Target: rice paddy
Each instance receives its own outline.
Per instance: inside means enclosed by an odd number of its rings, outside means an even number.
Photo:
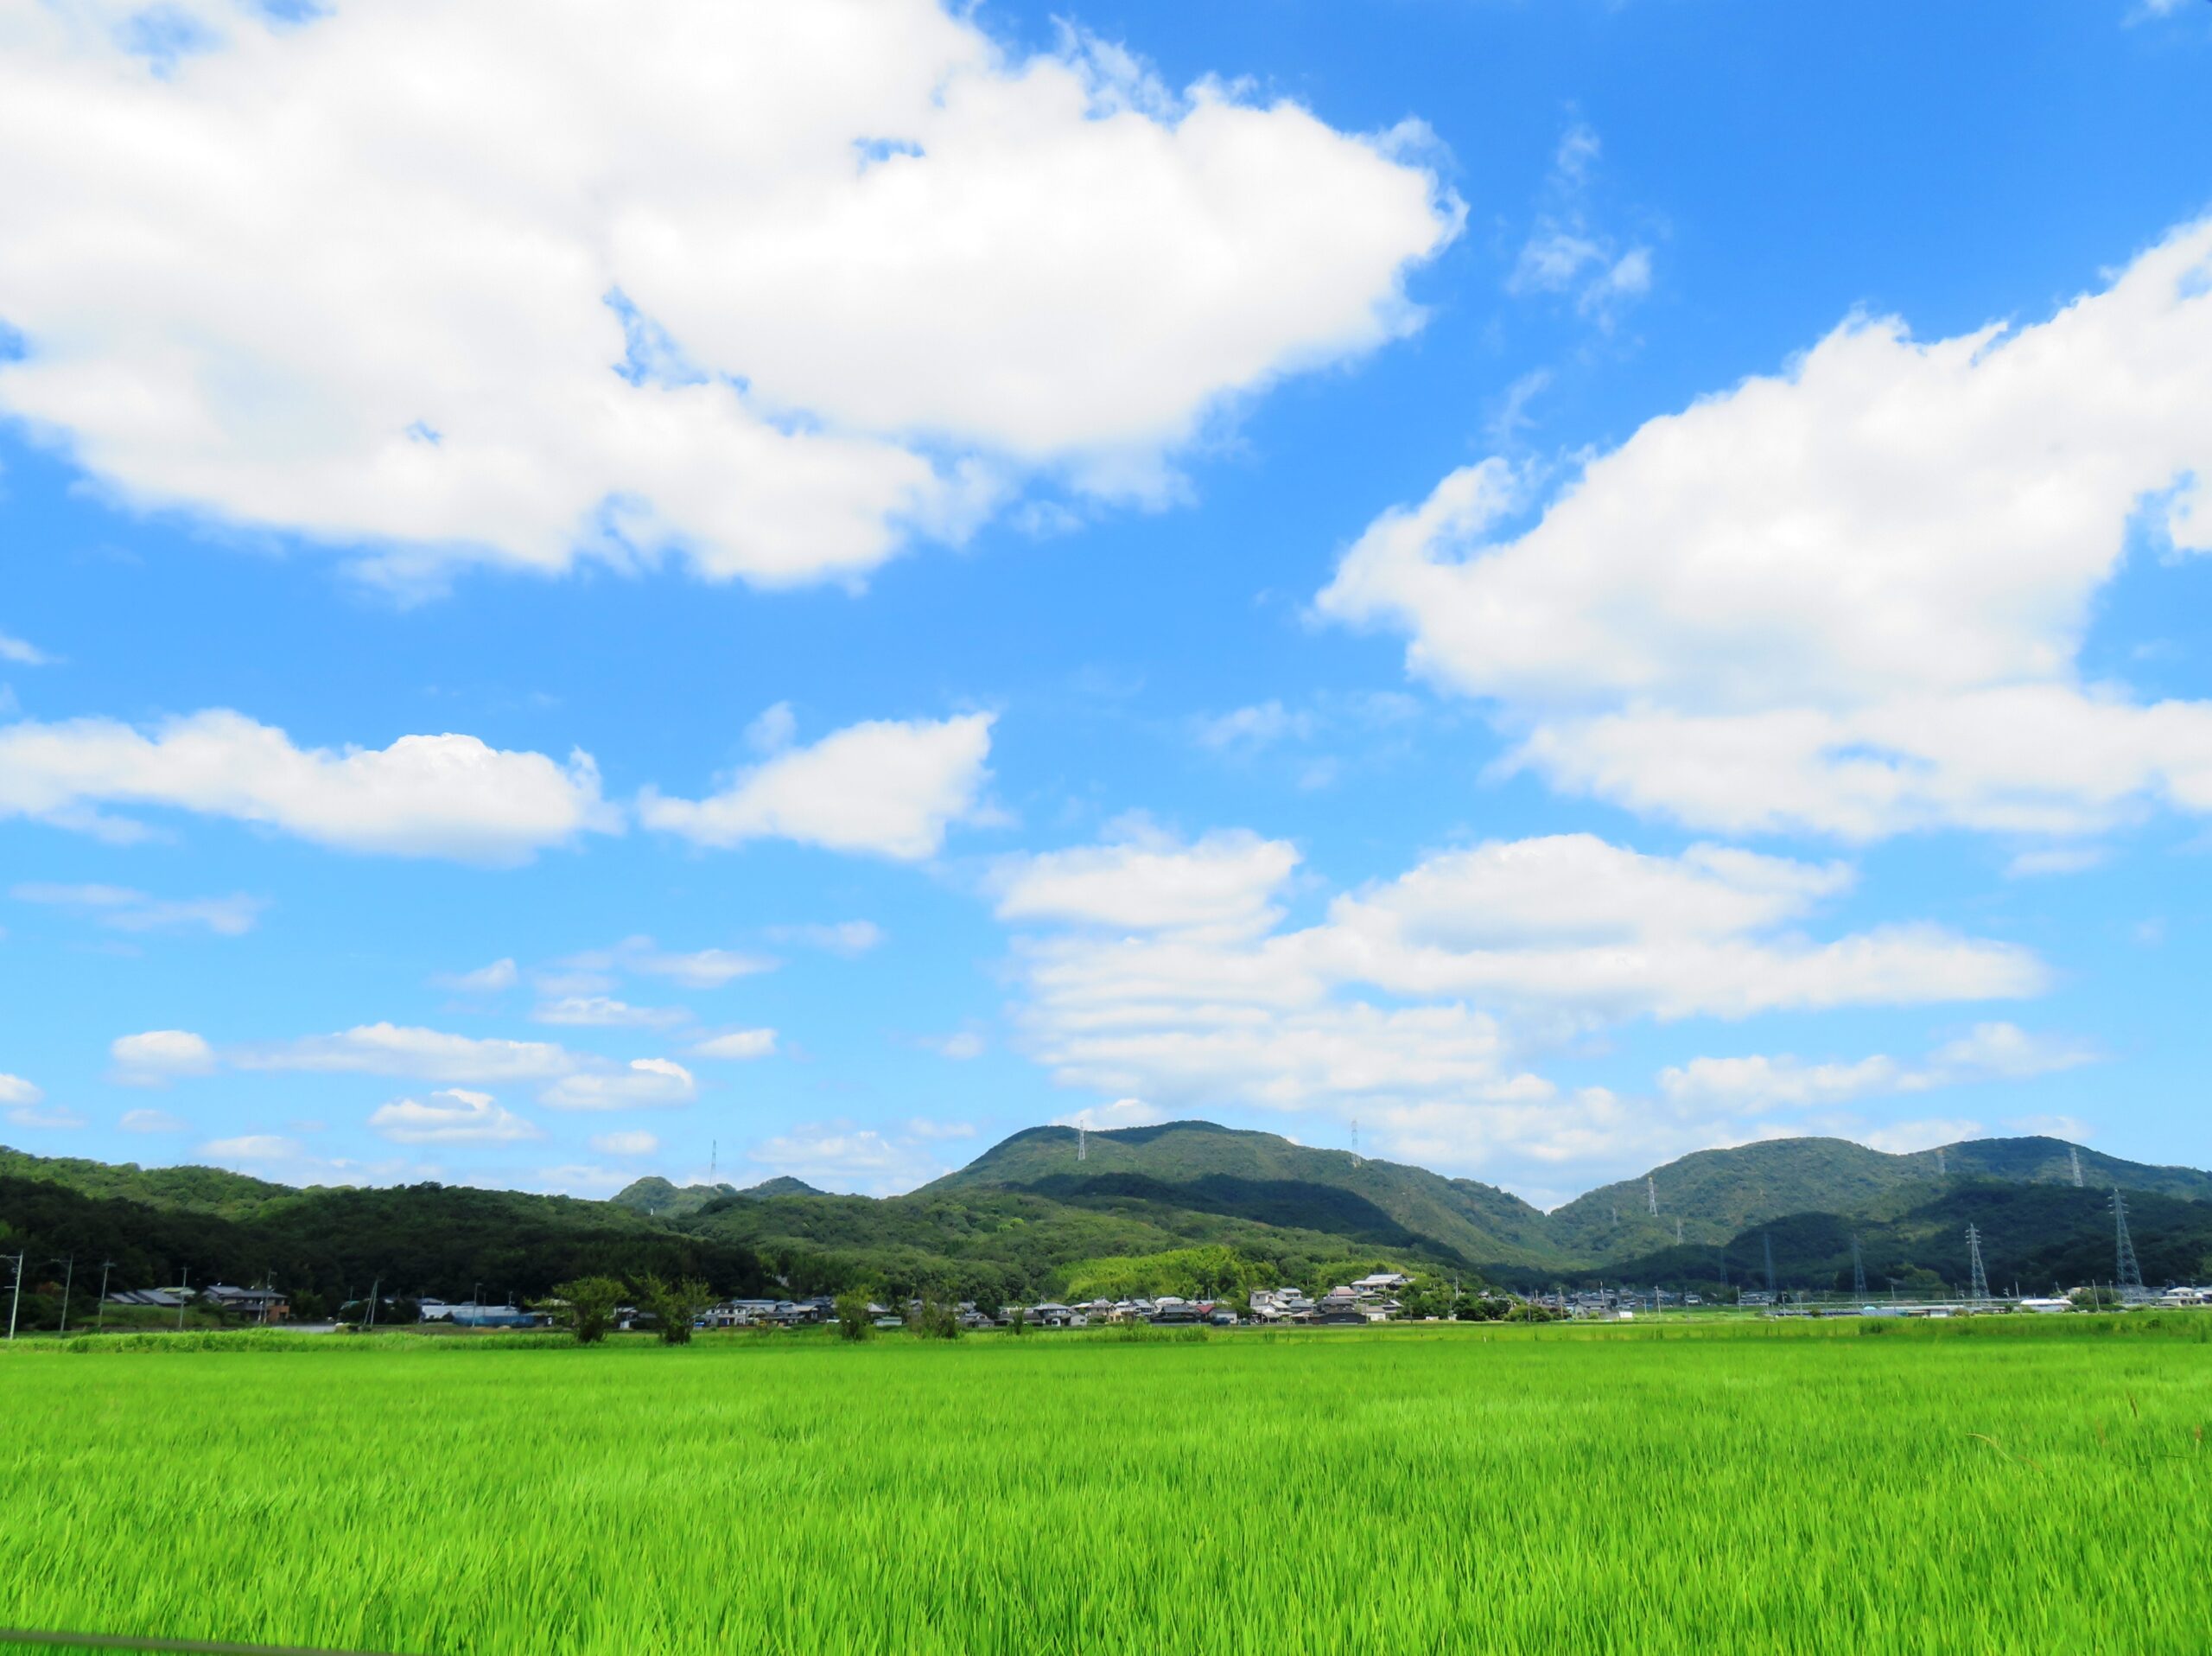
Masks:
[[[0,1361],[0,1627],[290,1644],[370,1652],[2201,1651],[2211,1641],[2212,1318],[1931,1326],[1738,1325],[1691,1330],[1434,1327],[1142,1341],[1084,1334],[841,1345],[789,1335],[561,1350],[483,1340],[270,1341],[267,1349],[16,1349]]]

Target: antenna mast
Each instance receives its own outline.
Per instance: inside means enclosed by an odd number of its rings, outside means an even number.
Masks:
[[[1978,1227],[1971,1223],[1967,1229],[1970,1262],[1970,1298],[1977,1303],[1986,1303],[1990,1297]]]
[[[1853,1296],[1863,1303],[1867,1292],[1866,1282],[1859,1238],[1854,1233],[1851,1239],[1853,1280]]]
[[[2139,1267],[2128,1231],[2123,1195],[2118,1186],[2112,1188],[2111,1204],[2115,1217],[2116,1234],[2116,1285],[2123,1298],[2141,1297],[2144,1287]]]

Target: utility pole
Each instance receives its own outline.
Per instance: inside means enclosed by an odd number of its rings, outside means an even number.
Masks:
[[[1853,1279],[1853,1293],[1856,1299],[1863,1303],[1866,1296],[1867,1289],[1859,1238],[1854,1233],[1851,1239]]]
[[[188,1285],[188,1270],[181,1268],[180,1276],[181,1279],[178,1297],[178,1332],[184,1331],[186,1309],[189,1300]]]
[[[2112,1188],[2111,1202],[2116,1225],[2116,1290],[2123,1299],[2140,1296],[2144,1287],[2141,1274],[2128,1229],[2123,1196],[2119,1186]]]
[[[369,1301],[367,1327],[369,1330],[373,1331],[378,1304],[378,1299],[380,1290],[380,1276],[373,1280],[372,1292]]]
[[[1978,1227],[1971,1222],[1967,1229],[1970,1261],[1970,1296],[1976,1303],[1986,1303],[1990,1297]]]
[[[73,1284],[73,1254],[65,1258],[65,1285],[61,1305],[59,1333],[66,1337],[71,1293]]]
[[[20,1306],[21,1290],[25,1263],[25,1255],[20,1252],[15,1258],[15,1272],[14,1289],[8,1335],[8,1341],[12,1342],[16,1337],[17,1320]]]
[[[111,1259],[104,1259],[102,1263],[102,1273],[99,1303],[96,1312],[96,1332],[104,1332],[105,1307],[109,1275],[114,1263]]]

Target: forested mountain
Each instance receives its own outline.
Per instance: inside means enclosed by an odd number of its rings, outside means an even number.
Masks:
[[[1095,1211],[1166,1209],[1326,1232],[1371,1247],[1410,1250],[1444,1261],[1535,1263],[1556,1257],[1545,1214],[1516,1195],[1472,1181],[1446,1179],[1422,1169],[1301,1146],[1271,1133],[1231,1130],[1200,1121],[1091,1133],[1079,1149],[1075,1130],[1043,1126],[1018,1133],[918,1194],[1014,1189]]]
[[[1805,1137],[1767,1141],[1688,1155],[1638,1178],[1597,1188],[1548,1214],[1549,1233],[1562,1257],[1586,1261],[1620,1260],[1659,1252],[1675,1242],[1678,1220],[1682,1243],[1710,1246],[1726,1242],[1745,1228],[1787,1215],[1817,1213],[1849,1215],[1863,1220],[1889,1220],[1937,1201],[1946,1190],[1976,1181],[2072,1187],[2076,1157],[2085,1188],[2153,1193],[2193,1200],[2212,1196],[2212,1175],[2187,1168],[2159,1167],[2126,1162],[2049,1137],[1971,1140],[1923,1152],[1893,1156],[1838,1138]]]
[[[1827,1137],[1779,1140],[1694,1154],[1544,1213],[1497,1188],[1198,1121],[1087,1134],[1047,1126],[1016,1133],[953,1175],[887,1200],[827,1194],[790,1177],[742,1188],[641,1179],[607,1202],[441,1186],[298,1190],[208,1168],[144,1169],[0,1151],[0,1240],[38,1260],[113,1260],[117,1286],[266,1280],[332,1305],[378,1280],[406,1295],[537,1294],[582,1273],[700,1275],[722,1292],[937,1290],[991,1302],[1064,1292],[1070,1282],[1129,1276],[1129,1261],[1194,1247],[1232,1249],[1255,1273],[1306,1286],[1389,1263],[1523,1286],[1597,1280],[1764,1286],[1769,1246],[1784,1287],[1849,1287],[1851,1238],[1859,1237],[1871,1292],[1965,1282],[1967,1224],[1980,1226],[1991,1281],[2048,1289],[2113,1276],[2112,1186],[2125,1189],[2145,1279],[2155,1283],[2212,1274],[2212,1175],[2125,1162],[2049,1138],[1982,1139],[1902,1156]]]

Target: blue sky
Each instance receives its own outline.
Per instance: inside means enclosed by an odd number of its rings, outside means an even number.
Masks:
[[[164,10],[3,0],[0,32],[0,1139],[41,1153],[220,1163],[295,1181],[442,1180],[605,1194],[642,1172],[905,1189],[1026,1124],[1211,1118],[1421,1162],[1552,1201],[1704,1144],[1828,1131],[1904,1150],[1989,1131],[2059,1131],[2146,1161],[2212,1162],[2199,1091],[2211,795],[2212,207],[2212,8],[2182,3],[1789,9],[1664,1],[937,9],[923,1],[626,9],[341,4],[301,22],[220,0]]]

